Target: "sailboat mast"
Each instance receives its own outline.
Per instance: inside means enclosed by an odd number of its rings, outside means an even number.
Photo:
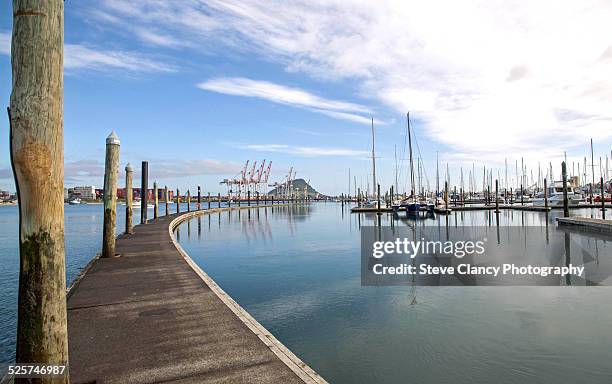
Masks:
[[[591,191],[595,184],[594,178],[595,172],[594,157],[593,144],[593,140],[591,137],[591,144],[590,142],[591,152],[591,162],[592,174],[592,178]]]
[[[377,182],[376,181],[376,174],[375,153],[375,138],[374,125],[374,121],[372,117],[371,121],[372,139],[372,162],[373,174],[372,172],[373,178],[373,183],[372,187],[373,193],[373,197],[375,194]]]
[[[438,196],[439,192],[439,154],[437,150],[436,155],[436,197]]]
[[[351,172],[349,167],[348,172],[348,198],[350,198],[351,194]]]
[[[505,158],[505,187],[504,185],[506,192],[508,188],[508,169],[507,158]]]
[[[407,112],[407,127],[408,131],[409,151],[410,170],[411,174],[411,196],[415,197],[415,181],[414,172],[413,155],[412,151],[411,134],[410,127],[409,112]]]
[[[397,145],[394,145],[395,166],[395,193],[398,193],[398,172],[397,153]]]

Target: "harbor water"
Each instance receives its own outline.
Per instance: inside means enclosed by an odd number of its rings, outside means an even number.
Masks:
[[[488,383],[493,377],[497,383],[551,383],[570,382],[611,383],[612,377],[608,356],[612,343],[609,325],[612,321],[612,287],[598,286],[483,287],[362,286],[360,279],[360,226],[374,225],[376,214],[351,214],[339,204],[316,203],[306,206],[217,213],[194,218],[180,225],[176,234],[187,253],[229,294],[283,343],[331,383],[402,383],[406,382],[465,383]],[[545,226],[548,219],[548,231],[557,231],[554,218],[563,212],[525,212],[504,210],[500,215],[500,226]],[[447,219],[450,226],[494,226],[492,211],[453,212]],[[439,216],[416,221],[383,213],[381,225],[426,225],[446,225],[446,216]],[[600,237],[585,236],[592,248],[598,250],[598,263],[604,268],[610,268],[612,243]],[[572,210],[572,215],[599,216],[598,209]],[[544,231],[526,231],[545,240]]]

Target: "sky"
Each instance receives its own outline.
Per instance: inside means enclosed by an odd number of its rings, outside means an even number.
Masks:
[[[65,1],[65,98],[64,103],[65,185],[103,185],[104,138],[114,129],[121,140],[120,178],[128,161],[138,170],[143,159],[149,161],[150,183],[195,190],[197,185],[210,192],[226,191],[219,181],[237,176],[246,161],[273,161],[269,183],[283,180],[291,166],[318,191],[329,194],[348,193],[349,179],[363,189],[372,181],[370,123],[375,119],[377,180],[385,189],[395,182],[397,157],[400,190],[409,189],[406,142],[406,115],[408,111],[416,140],[414,154],[421,157],[426,178],[434,189],[437,155],[443,179],[447,163],[452,184],[458,183],[461,167],[467,180],[470,169],[476,168],[476,182],[481,184],[483,166],[504,178],[504,161],[509,162],[509,184],[515,179],[514,164],[522,160],[531,171],[552,162],[557,177],[565,154],[569,164],[583,164],[583,157],[590,154],[589,140],[594,139],[596,174],[599,178],[599,157],[610,157],[612,142],[612,3],[608,0],[543,0],[535,2],[503,0],[360,1],[356,0],[296,1],[137,0]],[[10,44],[12,20],[11,1],[0,3],[0,101],[8,106],[11,88]],[[0,188],[14,190],[8,152],[8,118],[0,119]]]

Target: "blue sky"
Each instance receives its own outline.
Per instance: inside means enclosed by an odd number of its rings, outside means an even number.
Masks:
[[[463,165],[466,179],[472,165],[502,170],[505,157],[511,165],[522,156],[530,168],[553,161],[556,170],[565,150],[571,163],[588,154],[588,138],[595,137],[596,157],[610,155],[612,131],[612,38],[612,6],[604,1],[543,1],[533,5],[500,1],[468,1],[459,6],[450,1],[407,4],[352,1],[308,2],[183,1],[169,2],[154,0],[66,1],[65,6],[65,156],[67,185],[103,184],[104,139],[114,128],[121,139],[121,171],[128,160],[138,169],[141,160],[149,160],[151,178],[172,188],[193,189],[200,183],[205,191],[222,191],[218,181],[235,176],[246,160],[273,160],[271,181],[281,181],[291,165],[318,190],[330,194],[347,192],[349,167],[364,188],[371,175],[369,119],[374,116],[377,134],[377,173],[381,184],[389,186],[394,180],[394,145],[401,155],[405,130],[405,114],[409,109],[430,182],[434,185],[436,151],[442,164],[448,164],[455,182]],[[7,106],[10,94],[10,54],[11,4],[7,1],[0,3],[0,68],[5,75],[0,84],[1,101]],[[8,121],[0,118],[0,148],[0,188],[13,190],[8,153]],[[406,185],[405,168],[399,185]]]

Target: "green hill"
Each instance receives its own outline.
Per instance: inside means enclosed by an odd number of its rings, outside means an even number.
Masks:
[[[294,179],[293,182],[293,190],[297,197],[304,197],[304,189],[306,186],[307,195],[310,197],[315,197],[320,194],[303,179]],[[279,186],[279,187],[275,188],[268,192],[268,195],[277,195],[282,193],[283,187]]]

